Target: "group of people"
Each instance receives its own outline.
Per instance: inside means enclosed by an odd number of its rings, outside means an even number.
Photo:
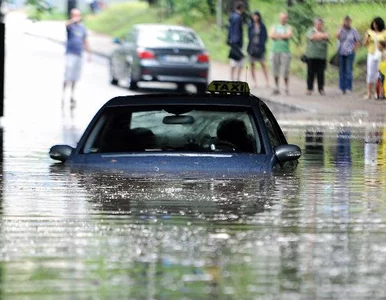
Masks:
[[[347,15],[336,33],[335,37],[338,41],[337,56],[339,64],[339,88],[343,94],[351,94],[353,87],[353,67],[356,50],[362,45],[368,48],[367,65],[367,92],[365,98],[370,99],[375,97],[375,86],[380,75],[379,70],[382,60],[386,60],[386,35],[385,24],[382,18],[378,17],[373,19],[362,41],[358,31],[352,27],[352,19]],[[271,69],[274,80],[273,94],[280,94],[279,79],[280,75],[284,78],[285,93],[289,95],[289,76],[291,57],[290,47],[289,43],[293,35],[293,29],[288,23],[288,15],[284,12],[280,14],[279,23],[272,26],[268,31],[259,12],[255,10],[248,23],[248,40],[247,51],[252,79],[256,87],[257,83],[255,68],[256,61],[261,64],[267,87],[270,87],[268,72],[266,64],[266,44],[269,37],[272,41],[271,56]],[[307,42],[305,54],[303,60],[307,65],[307,84],[306,95],[312,95],[314,88],[314,82],[316,77],[319,94],[325,95],[325,72],[328,61],[328,46],[331,42],[329,33],[324,29],[324,19],[316,18],[312,27],[307,32]],[[231,80],[239,80],[245,59],[243,52],[243,15],[245,11],[245,4],[241,1],[236,4],[235,9],[230,17],[227,43],[230,47],[229,57],[231,68]]]
[[[249,57],[251,74],[253,81],[257,86],[257,80],[255,70],[255,63],[260,63],[265,79],[267,87],[270,87],[268,71],[265,61],[266,48],[266,44],[269,38],[273,40],[272,47],[272,71],[275,83],[274,94],[280,94],[279,83],[279,78],[282,73],[285,85],[285,90],[288,95],[289,91],[289,70],[291,58],[289,42],[293,35],[292,28],[288,23],[288,17],[287,13],[280,13],[280,22],[270,28],[269,33],[259,11],[255,11],[252,15],[248,27],[248,35],[249,39],[247,49]],[[243,15],[245,11],[244,3],[240,1],[236,4],[235,9],[230,18],[228,36],[227,42],[230,47],[229,55],[231,67],[231,80],[240,80],[240,77],[244,62],[244,55],[241,50],[243,46]]]

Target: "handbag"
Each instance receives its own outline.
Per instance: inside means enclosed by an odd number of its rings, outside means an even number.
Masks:
[[[242,60],[245,56],[241,50],[240,47],[234,44],[232,44],[230,50],[228,57],[228,58],[232,59],[236,61],[238,61]]]
[[[340,63],[340,56],[339,51],[340,53],[339,48],[336,52],[331,58],[329,62],[332,66],[339,67]]]
[[[300,59],[303,63],[307,63],[308,61],[308,56],[307,58],[306,54],[302,54],[304,55],[301,55]]]

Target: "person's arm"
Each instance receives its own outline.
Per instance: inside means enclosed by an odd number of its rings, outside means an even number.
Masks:
[[[282,35],[282,39],[291,39],[293,35],[293,31],[292,26],[288,26],[288,27],[285,34]]]
[[[273,25],[270,29],[269,36],[271,39],[275,40],[279,39],[279,35],[275,32],[275,28]]]
[[[229,28],[229,41],[228,39],[229,44],[235,44],[238,42],[239,36],[238,38],[239,32],[238,34],[237,26],[235,20],[231,19],[230,21]]]
[[[355,41],[353,51],[355,52],[361,45],[360,41],[361,39],[361,38],[357,30],[355,30],[354,33],[354,37]]]
[[[87,35],[87,33],[84,39],[84,48],[88,55],[88,61],[91,61],[92,57],[91,55],[91,51],[89,41]]]
[[[268,38],[266,26],[264,24],[262,25],[261,36],[262,44],[264,45],[267,41]]]
[[[336,37],[339,41],[342,31],[342,27],[340,27],[336,34]]]
[[[363,46],[367,46],[369,44],[370,40],[370,38],[371,36],[369,31],[367,31],[364,37],[363,42],[362,41]]]
[[[315,41],[328,40],[329,38],[329,34],[326,32],[319,32],[315,31],[310,35],[309,39]]]
[[[73,17],[71,18],[65,22],[65,24],[67,28],[72,25],[76,23],[81,21],[81,17]]]

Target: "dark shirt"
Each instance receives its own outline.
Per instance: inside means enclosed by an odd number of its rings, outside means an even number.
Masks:
[[[255,23],[251,22],[249,25],[248,32],[249,40],[248,49],[248,53],[252,47],[252,45],[258,42],[259,49],[260,48],[261,48],[263,53],[265,52],[265,47],[268,37],[267,30],[265,24],[263,23],[260,24],[260,28],[258,33],[258,37],[256,37]]]
[[[87,36],[87,32],[85,27],[83,24],[79,23],[75,23],[70,25],[66,26],[67,32],[67,36],[66,53],[69,54],[82,55],[82,54],[84,47],[84,42]]]
[[[229,46],[230,45],[234,44],[242,48],[243,44],[243,33],[242,22],[243,24],[242,18],[240,14],[236,12],[233,12],[229,20],[228,42]]]

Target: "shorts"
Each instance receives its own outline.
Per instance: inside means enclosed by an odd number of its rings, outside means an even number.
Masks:
[[[368,54],[367,59],[367,71],[366,82],[369,83],[374,83],[377,81],[379,72],[379,64],[380,64],[379,60],[374,58],[374,55],[370,54]]]
[[[240,68],[243,67],[244,63],[244,59],[239,60],[239,61],[232,59],[229,60],[231,67],[236,67]]]
[[[67,55],[66,53],[65,72],[65,80],[66,82],[71,81],[69,82],[74,82],[79,80],[82,66],[82,56],[69,53]]]
[[[263,62],[265,61],[265,57],[264,54],[260,57],[254,57],[250,55],[249,56],[249,61],[252,63],[259,62]]]
[[[291,54],[289,53],[272,53],[272,72],[274,77],[279,77],[281,73],[282,74],[284,78],[288,78],[289,74],[289,70],[291,58]]]

